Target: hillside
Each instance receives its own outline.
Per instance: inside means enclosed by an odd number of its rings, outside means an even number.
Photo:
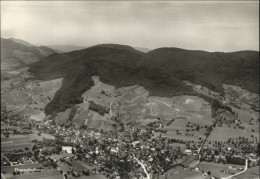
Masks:
[[[189,80],[215,90],[222,91],[222,83],[237,85],[256,93],[260,93],[257,86],[259,78],[258,73],[259,69],[258,52],[248,51],[229,53],[212,53],[201,51],[192,51],[174,48],[160,48],[147,53],[140,52],[129,46],[115,45],[104,44],[85,49],[62,54],[54,54],[33,64],[30,65],[30,71],[35,74],[35,78],[45,80],[54,79],[60,77],[64,77],[63,83],[61,88],[56,94],[53,100],[49,103],[45,109],[46,114],[55,113],[59,111],[63,111],[74,104],[82,102],[81,94],[92,86],[93,82],[91,76],[99,76],[102,82],[116,86],[115,88],[137,84],[149,90],[151,95],[160,96],[173,96],[183,94],[195,94],[191,87],[184,84],[183,80]]]
[[[7,39],[1,38],[1,70],[10,70],[19,68],[38,61],[51,54],[56,53],[53,49],[43,46],[38,47],[31,44],[25,41],[19,39],[15,39],[13,38]]]
[[[259,93],[259,88],[258,84],[259,80],[259,53],[255,51],[243,51],[228,53],[215,52],[211,53],[210,52],[202,51],[187,50],[176,48],[161,48],[148,52],[144,58],[141,62],[142,65],[152,68],[153,67],[157,67],[159,68],[168,74],[182,80],[189,80],[195,83],[203,85],[217,91],[222,92],[223,90],[222,83],[236,85],[255,93]]]

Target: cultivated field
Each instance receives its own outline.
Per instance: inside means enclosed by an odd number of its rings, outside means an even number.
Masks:
[[[218,177],[218,178],[230,176],[231,175],[239,172],[239,171],[231,169],[229,169],[229,166],[232,166],[233,168],[238,167],[242,167],[240,166],[233,165],[227,164],[222,164],[212,163],[204,162],[200,162],[196,167],[205,172],[211,171],[209,172],[211,172],[211,176]]]
[[[213,130],[208,138],[208,141],[226,141],[230,138],[237,138],[242,136],[250,139],[252,138],[251,135],[252,135],[256,137],[260,136],[259,135],[258,133],[252,133],[251,131],[243,130],[238,128],[234,129],[233,127],[221,126],[223,127],[217,127]]]
[[[45,170],[41,172],[37,172],[20,175],[14,176],[13,175],[12,179],[64,179],[63,175],[57,170],[55,169],[51,169],[49,170]]]
[[[257,166],[249,169],[245,172],[234,177],[236,179],[258,179],[260,174],[259,167],[260,166]]]

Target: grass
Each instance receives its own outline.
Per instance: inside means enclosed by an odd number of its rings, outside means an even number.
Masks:
[[[24,149],[26,147],[32,147],[33,143],[31,142],[22,141],[18,142],[15,142],[1,143],[1,148],[4,150],[9,150],[20,149]]]
[[[212,171],[211,172],[211,176],[214,176],[219,178],[224,177],[230,176],[232,172],[233,173],[238,173],[239,171],[228,169],[229,166],[231,166],[230,164],[223,164],[211,163],[205,162],[201,162],[196,165],[196,168],[199,168],[200,170],[204,170],[204,172]],[[220,171],[222,170],[226,172],[230,174],[225,174]],[[234,166],[236,165],[232,165],[233,166]],[[240,165],[239,167],[241,167]]]
[[[41,168],[39,167],[45,168],[41,165],[43,164],[38,163],[34,163],[34,164],[17,165],[18,166],[5,166],[1,167],[2,172],[5,171],[6,173],[10,173],[14,172],[15,168],[23,169],[27,169],[29,168],[33,169],[34,168]]]
[[[180,163],[184,165],[185,166],[189,166],[194,160],[198,160],[196,159],[197,157],[193,155],[188,155],[186,156],[185,157],[184,161],[183,161]]]
[[[52,170],[41,171],[43,172],[37,172],[25,174],[19,175],[14,176],[13,179],[63,179],[63,177],[61,173],[59,171],[55,169],[50,169]]]
[[[8,92],[3,96],[3,100],[7,103],[11,105],[20,105],[25,104],[29,102],[31,98],[30,97],[26,97],[26,92],[20,91],[22,90],[14,89]]]
[[[96,174],[98,175],[84,176],[82,176],[77,179],[107,179],[104,175],[100,174]]]
[[[67,159],[67,161],[71,163],[73,168],[79,170],[92,170],[93,167],[92,167],[88,165],[82,161],[71,159]]]
[[[259,166],[254,167],[249,169],[245,172],[236,176],[237,179],[246,179],[244,178],[249,179],[254,179],[259,178],[260,173],[259,170]]]
[[[189,179],[187,178],[192,179],[196,179],[194,178],[198,179],[196,178],[200,179],[204,179],[202,177],[198,178],[199,174],[197,172],[193,171],[183,171],[183,172],[171,174],[170,172],[168,177],[167,175],[167,178],[170,179]],[[161,177],[159,178],[164,179],[165,177]]]
[[[228,126],[224,126],[224,125],[221,127],[215,127],[208,138],[208,141],[226,141],[230,138],[237,138],[241,136],[251,139],[251,135],[253,134],[254,136],[259,137],[257,132],[253,133],[250,130],[249,132],[245,130],[239,129],[238,128],[234,129],[231,125],[230,129]]]

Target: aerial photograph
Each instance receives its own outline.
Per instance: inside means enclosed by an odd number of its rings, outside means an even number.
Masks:
[[[1,1],[1,179],[260,179],[259,102],[259,0],[236,0],[147,1],[118,1],[71,1],[67,0],[53,1],[24,1]]]

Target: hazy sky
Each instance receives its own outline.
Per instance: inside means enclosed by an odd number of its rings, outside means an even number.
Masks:
[[[85,2],[81,1],[76,2],[66,1],[44,1],[46,2],[33,1],[13,2],[1,1],[1,36],[5,38],[13,37],[25,40],[31,43],[39,45],[79,45],[88,46],[103,43],[116,43],[134,46],[151,48],[166,47],[174,47],[212,51],[259,50],[259,5],[257,1],[247,2],[228,2],[192,1],[188,2],[174,1],[161,2],[151,1],[145,1],[141,2],[131,1],[120,2],[114,1],[103,1],[97,2],[89,1]]]

